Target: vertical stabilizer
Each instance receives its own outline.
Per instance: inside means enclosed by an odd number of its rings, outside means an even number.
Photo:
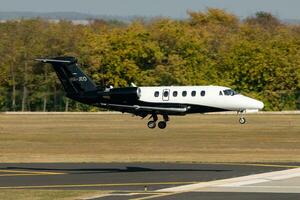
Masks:
[[[82,95],[87,92],[97,91],[97,88],[95,84],[79,67],[77,63],[77,59],[73,57],[57,57],[55,58],[47,58],[37,59],[35,60],[40,61],[44,63],[48,63],[52,64],[53,67],[56,72],[58,77],[62,84],[68,96],[78,95]]]

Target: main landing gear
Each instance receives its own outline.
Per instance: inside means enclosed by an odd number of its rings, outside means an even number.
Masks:
[[[245,111],[243,110],[239,111],[238,110],[238,115],[240,115],[239,122],[241,124],[245,124],[246,123],[246,119],[244,117]]]
[[[158,120],[157,114],[152,114],[150,118],[151,120],[151,118],[154,120],[149,121],[147,125],[149,127],[147,128],[154,129],[156,127],[156,123]],[[161,129],[165,129],[167,125],[167,121],[169,121],[169,119],[168,115],[163,115],[163,119],[165,120],[158,122],[158,127]]]

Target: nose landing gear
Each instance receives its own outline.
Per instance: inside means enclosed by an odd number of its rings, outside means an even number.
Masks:
[[[239,122],[241,124],[245,124],[246,123],[246,119],[244,117],[240,117]]]
[[[156,127],[156,123],[158,119],[157,114],[152,114],[150,118],[150,119],[153,118],[153,120],[149,121],[147,125],[149,127],[147,128],[154,129]],[[165,129],[167,125],[167,121],[169,121],[169,119],[168,115],[163,115],[163,119],[165,120],[158,122],[158,127],[161,129]]]
[[[240,110],[242,111],[238,111],[238,115],[240,115],[239,122],[241,124],[245,124],[246,123],[246,119],[244,118],[245,110]]]

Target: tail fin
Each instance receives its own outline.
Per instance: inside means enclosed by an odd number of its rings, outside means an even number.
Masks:
[[[57,74],[57,75],[61,82],[67,94],[67,96],[82,95],[87,92],[95,91],[98,89],[97,88],[94,82],[85,74],[82,71],[79,67],[77,63],[77,59],[73,57],[55,57],[57,58],[53,58],[47,59],[49,58],[35,59],[44,63],[48,63],[52,64],[53,67]]]

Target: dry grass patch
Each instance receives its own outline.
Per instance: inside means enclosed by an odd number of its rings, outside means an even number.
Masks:
[[[172,117],[167,129],[163,130],[157,129],[151,130],[146,127],[146,121],[129,115],[0,115],[0,162],[140,162],[173,162],[177,161],[182,162],[300,162],[300,115],[247,115],[248,123],[240,126],[237,115],[190,115],[183,117]]]
[[[61,200],[69,200],[80,199],[84,197],[89,197],[91,196],[104,194],[104,192],[101,193],[97,191],[87,190],[89,191],[71,190],[38,190],[18,189],[14,189],[2,190],[1,188],[0,193],[0,199],[11,200],[15,200],[19,199],[26,200],[54,200],[52,199]]]

